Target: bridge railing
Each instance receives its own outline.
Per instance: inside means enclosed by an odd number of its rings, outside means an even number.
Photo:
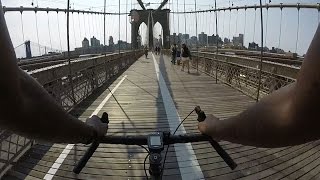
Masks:
[[[260,69],[260,60],[256,58],[245,57],[236,55],[217,54],[215,53],[196,51],[191,51],[192,59],[191,63],[192,67],[211,76],[216,79],[216,82],[222,82],[230,86],[255,99],[257,98],[258,88],[259,90],[259,95],[259,99],[272,92],[295,81],[298,73],[300,69],[300,67],[267,61],[263,61],[262,65],[261,78],[261,85],[259,89]],[[169,50],[163,50],[163,53],[171,57],[171,55]]]
[[[263,62],[262,65],[261,78],[260,75],[260,66],[259,59],[229,55],[219,54],[204,52],[193,52],[192,66],[200,71],[204,72],[212,77],[216,78],[216,81],[220,81],[224,83],[229,85],[234,88],[255,99],[257,98],[258,89],[259,91],[259,99],[272,92],[295,81],[297,75],[300,68],[290,65],[282,64],[271,62]],[[262,82],[259,90],[259,81]]]
[[[131,51],[118,54],[103,55],[86,59],[72,60],[70,66],[66,62],[48,67],[43,68],[28,72],[31,75],[55,98],[57,102],[63,106],[65,110],[69,111],[83,100],[93,93],[93,91],[112,79],[112,78],[120,73],[128,67],[143,54],[141,51]],[[21,136],[19,136],[8,131],[0,129],[0,178],[4,175],[7,170],[31,147],[34,141]]]

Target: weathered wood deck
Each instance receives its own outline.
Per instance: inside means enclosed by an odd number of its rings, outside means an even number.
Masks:
[[[198,179],[188,171],[195,168],[191,159],[195,157],[205,179],[312,179],[320,179],[320,166],[319,159],[320,141],[317,141],[298,146],[272,149],[256,148],[225,142],[219,142],[238,164],[237,170],[231,171],[219,156],[207,143],[193,143],[192,148],[196,156],[184,158],[185,152],[179,151],[179,147],[171,147],[168,154],[164,179],[182,179],[182,177],[190,177],[185,179]],[[154,131],[169,130],[171,118],[168,114],[164,100],[162,90],[159,85],[153,58],[149,55],[149,59],[141,58],[136,62],[120,77],[114,81],[111,85],[85,100],[76,110],[81,120],[85,120],[97,107],[116,85],[120,82],[124,75],[128,75],[101,110],[99,116],[105,111],[109,113],[110,121],[108,134],[129,135],[147,134]],[[201,73],[197,74],[193,68],[190,74],[180,71],[180,67],[171,65],[168,57],[155,56],[165,83],[182,120],[196,105],[200,105],[205,112],[212,113],[223,119],[235,115],[254,103],[254,100],[244,95],[240,92],[230,87],[220,83],[216,84],[213,78]],[[74,146],[57,171],[53,179],[144,179],[144,172],[143,163],[146,153],[140,146],[108,145],[101,145],[85,167],[80,175],[76,176],[72,171],[74,165],[81,157],[87,148],[80,144]],[[36,144],[20,160],[3,179],[43,179],[67,145],[60,144]],[[184,128],[188,133],[197,132],[197,124],[196,117],[193,113],[184,124]]]

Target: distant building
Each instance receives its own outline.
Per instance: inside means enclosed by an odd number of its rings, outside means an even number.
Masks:
[[[183,43],[187,43],[190,37],[190,35],[188,34],[183,34],[182,37],[182,41]]]
[[[190,39],[190,44],[197,44],[197,43],[198,40],[196,36],[192,36]]]
[[[239,36],[237,37],[233,37],[233,40],[232,41],[234,46],[243,47],[244,43],[243,40],[244,42],[244,35],[243,34],[239,34]]]
[[[109,46],[113,46],[114,45],[114,41],[112,36],[109,36]]]
[[[94,36],[90,39],[91,41],[91,47],[99,47],[100,45],[100,40],[96,39]]]
[[[270,51],[272,53],[276,53],[283,54],[286,52],[282,49],[273,47],[272,48]]]
[[[82,48],[87,49],[85,48],[89,48],[89,42],[87,38],[84,38],[83,42],[82,40]]]
[[[249,43],[248,48],[250,50],[258,50],[259,49],[259,45],[257,43],[253,42],[251,43]]]
[[[226,38],[224,38],[224,44],[229,44],[230,43],[230,39]]]
[[[208,36],[208,44],[211,45],[216,46],[218,40],[219,45],[220,44],[222,44],[223,43],[220,37],[218,36],[220,35],[217,35],[213,34],[212,36]]]
[[[202,33],[198,35],[199,37],[199,44],[203,46],[207,45],[208,39],[207,33],[206,35],[204,32],[200,32]]]

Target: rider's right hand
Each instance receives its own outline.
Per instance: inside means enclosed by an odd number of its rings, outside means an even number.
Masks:
[[[210,136],[215,139],[219,138],[217,132],[217,127],[219,120],[220,119],[211,114],[209,114],[205,117],[207,118],[203,121],[198,123],[198,128],[201,133],[206,135]]]

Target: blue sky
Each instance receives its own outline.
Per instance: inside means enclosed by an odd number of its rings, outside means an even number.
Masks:
[[[23,15],[24,40],[29,39],[34,42],[38,41],[36,30],[36,16],[38,21],[39,37],[40,44],[55,48],[60,49],[60,41],[63,50],[66,50],[66,17],[64,13],[54,13],[38,12],[35,16],[35,12],[24,12]],[[283,12],[281,37],[279,42],[280,28],[280,9],[269,9],[268,14],[268,20],[266,24],[267,10],[263,10],[264,16],[264,28],[267,32],[265,38],[268,47],[279,47],[288,51],[296,52],[296,47],[298,24],[298,13],[297,9],[284,9]],[[218,34],[223,37],[231,38],[240,33],[245,33],[245,45],[254,40],[260,44],[260,12],[248,9],[245,14],[245,10],[233,11],[218,12]],[[95,36],[103,42],[103,15],[94,15],[86,16],[75,14],[71,14],[70,34],[71,48],[81,46],[81,42],[84,37],[90,37]],[[319,23],[319,12],[314,9],[300,9],[300,24],[299,28],[297,52],[302,55],[306,52],[317,26]],[[118,16],[107,16],[106,25],[107,23],[106,37],[113,36],[116,42],[119,38],[119,31],[121,39],[131,41],[131,33],[129,17],[122,15],[120,22],[121,26],[120,31]],[[186,32],[192,36],[196,35],[195,20],[196,14],[179,15],[173,14],[170,19],[170,23],[171,33],[180,31],[185,34],[185,26]],[[2,0],[3,6],[14,7],[21,6],[30,7],[32,2],[40,7],[66,8],[66,0]],[[17,46],[23,42],[21,16],[19,12],[9,12],[5,15],[14,46]],[[202,13],[197,15],[198,23],[198,34],[203,31],[209,34],[215,34],[215,18],[214,13]],[[71,8],[80,9],[102,11],[103,7],[103,0],[71,0]],[[164,7],[169,8],[173,11],[183,11],[185,2],[187,11],[193,11],[195,0],[169,0],[169,3]],[[228,7],[232,5],[237,6],[259,4],[258,0],[240,0],[228,1],[217,0],[217,7]],[[139,8],[135,0],[121,0],[120,5],[121,13],[132,8]],[[298,3],[309,4],[315,4],[320,3],[320,0],[307,0],[303,1],[281,0],[272,0],[271,4],[287,3],[294,4]],[[211,9],[213,5],[214,0],[197,0],[197,10]],[[118,0],[107,0],[107,12],[119,12]],[[161,0],[149,0],[144,3],[151,2],[151,6],[146,8],[157,8]],[[157,25],[155,29],[155,36],[160,33],[161,27]],[[61,39],[59,33],[58,25],[59,23]],[[147,27],[141,27],[144,32]],[[186,26],[184,22],[186,17],[187,22]],[[256,24],[254,21],[256,13]]]

